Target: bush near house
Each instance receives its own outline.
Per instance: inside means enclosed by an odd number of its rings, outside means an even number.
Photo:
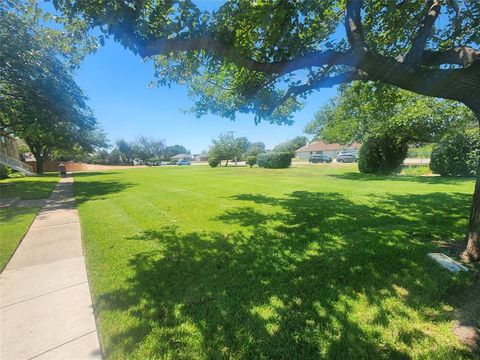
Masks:
[[[400,139],[394,139],[386,137],[369,137],[364,142],[359,152],[359,156],[358,167],[360,172],[367,173],[375,173],[386,174],[400,171],[400,167],[407,155],[408,149],[408,144]]]
[[[292,158],[292,154],[289,152],[269,152],[271,153],[266,153],[258,155],[256,160],[259,167],[266,168],[273,168],[271,169],[280,168],[287,168],[291,166]]]
[[[219,158],[215,156],[211,156],[210,158],[209,156],[208,163],[210,167],[216,167],[220,164],[220,160]]]
[[[0,180],[3,179],[7,179],[9,176],[11,172],[11,169],[9,167],[2,165],[0,165]]]
[[[470,131],[465,133],[456,133],[446,135],[433,149],[431,157],[430,167],[433,172],[445,176],[475,176],[479,165],[480,157],[480,136],[476,133]]]

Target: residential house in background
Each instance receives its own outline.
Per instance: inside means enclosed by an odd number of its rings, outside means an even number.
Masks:
[[[328,144],[322,141],[316,141],[309,143],[308,142],[306,146],[302,147],[295,151],[295,157],[301,159],[307,160],[313,155],[323,155],[335,159],[338,154],[343,151],[346,152],[358,153],[361,144],[353,143],[349,145],[343,145],[336,143]]]
[[[32,175],[32,167],[26,164],[20,160],[20,157],[17,144],[17,140],[13,137],[6,135],[0,135],[0,165],[8,166],[27,175]]]
[[[171,157],[171,160],[181,161],[182,160],[191,161],[192,159],[192,155],[190,154],[178,154]]]
[[[201,153],[199,154],[194,154],[193,157],[193,161],[204,162],[204,161],[208,161],[209,156],[208,153]]]
[[[0,154],[6,155],[17,160],[21,159],[20,158],[16,139],[10,136],[6,135],[0,135]]]

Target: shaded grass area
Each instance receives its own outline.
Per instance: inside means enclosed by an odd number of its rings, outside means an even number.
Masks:
[[[53,190],[59,179],[58,174],[56,173],[48,173],[41,176],[36,176],[12,178],[0,180],[0,198],[7,199],[18,197],[22,200],[47,198]],[[6,184],[10,184],[7,187]]]
[[[39,207],[9,207],[7,208],[0,208],[0,273],[4,269],[17,247],[19,243],[27,231],[39,210]]]
[[[77,174],[74,188],[79,207],[88,266],[102,342],[108,359],[183,358],[187,359],[220,358],[249,359],[253,358],[398,359],[460,359],[472,356],[452,333],[454,297],[474,283],[474,272],[453,275],[432,263],[425,254],[430,251],[438,251],[440,244],[452,243],[463,237],[469,210],[473,180],[421,180],[405,176],[361,179],[347,167],[316,166],[277,170],[238,168],[162,168],[112,172],[108,174]]]
[[[18,207],[14,205],[0,209],[0,271],[2,271],[10,259],[41,207],[34,206],[30,207]],[[41,176],[21,177],[11,178],[0,180],[0,199],[7,199],[18,198],[22,200],[39,199],[48,198],[58,181],[58,174],[54,173],[50,173]]]

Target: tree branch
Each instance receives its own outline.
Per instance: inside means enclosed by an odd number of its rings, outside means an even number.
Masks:
[[[427,0],[427,13],[421,22],[419,29],[412,43],[412,46],[410,50],[406,55],[404,61],[406,64],[413,65],[417,65],[420,61],[424,52],[427,41],[432,36],[432,32],[433,26],[436,20],[440,13],[441,8],[440,4],[438,0]]]
[[[282,75],[297,70],[312,66],[332,65],[336,64],[343,65],[354,65],[355,61],[351,54],[332,50],[312,52],[294,59],[272,62],[263,62],[254,60],[243,55],[239,50],[232,46],[224,44],[209,36],[202,36],[197,38],[187,39],[170,39],[140,40],[135,37],[134,42],[137,51],[143,58],[156,55],[166,55],[173,52],[190,51],[198,51],[202,50],[211,52],[217,55],[228,59],[238,66],[246,68],[250,70],[271,74]]]
[[[442,51],[437,51],[425,50],[421,58],[420,64],[425,65],[432,66],[436,66],[446,64],[453,64],[457,65],[466,66],[471,65],[475,61],[480,61],[480,50],[475,49],[471,47],[466,46],[464,47],[456,47]]]
[[[345,19],[345,26],[348,40],[350,45],[352,49],[361,48],[365,47],[365,43],[361,23],[361,11],[363,4],[363,0],[347,0],[346,4]]]
[[[339,84],[346,83],[357,80],[370,80],[368,74],[362,71],[357,70],[343,73],[333,76],[325,76],[315,80],[309,82],[303,85],[295,86],[290,87],[282,98],[277,102],[271,106],[270,111],[271,113],[278,107],[287,101],[288,99],[319,88],[329,88]]]
[[[298,70],[311,67],[342,65],[351,67],[357,71],[361,70],[369,75],[369,79],[382,81],[424,95],[463,101],[465,97],[469,98],[473,96],[462,87],[468,78],[477,79],[476,68],[469,70],[470,66],[460,69],[428,69],[418,66],[422,60],[425,65],[443,63],[447,58],[455,63],[459,63],[477,56],[473,56],[468,49],[463,52],[456,50],[452,51],[436,52],[425,51],[423,47],[428,39],[428,35],[439,12],[439,8],[435,5],[439,0],[428,0],[432,4],[415,41],[411,52],[407,55],[413,59],[417,55],[413,48],[420,49],[420,59],[417,64],[411,64],[372,52],[365,45],[361,25],[361,12],[363,1],[359,0],[347,0],[345,25],[352,47],[351,51],[314,51],[292,59],[268,62],[258,61],[246,55],[232,44],[225,44],[208,35],[185,39],[143,39],[136,32],[133,27],[125,26],[118,27],[116,36],[121,37],[123,43],[135,50],[143,57],[190,51],[205,51],[221,58],[227,59],[237,66],[270,75],[279,76]],[[307,91],[309,86],[320,87],[321,83],[332,86],[340,83],[343,76],[322,79],[316,84],[305,85],[298,89],[292,89],[289,95],[296,92]],[[471,88],[471,81],[468,79],[468,87]],[[472,66],[478,62],[472,61]]]

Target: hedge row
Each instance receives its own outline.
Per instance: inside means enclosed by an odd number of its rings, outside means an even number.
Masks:
[[[478,133],[470,132],[465,132],[446,135],[432,150],[430,167],[433,172],[444,176],[475,176],[480,163],[480,137]]]
[[[272,152],[268,153],[258,154],[256,161],[259,167],[264,168],[273,168],[271,169],[280,168],[287,168],[291,166],[292,158],[292,154],[289,152]]]

